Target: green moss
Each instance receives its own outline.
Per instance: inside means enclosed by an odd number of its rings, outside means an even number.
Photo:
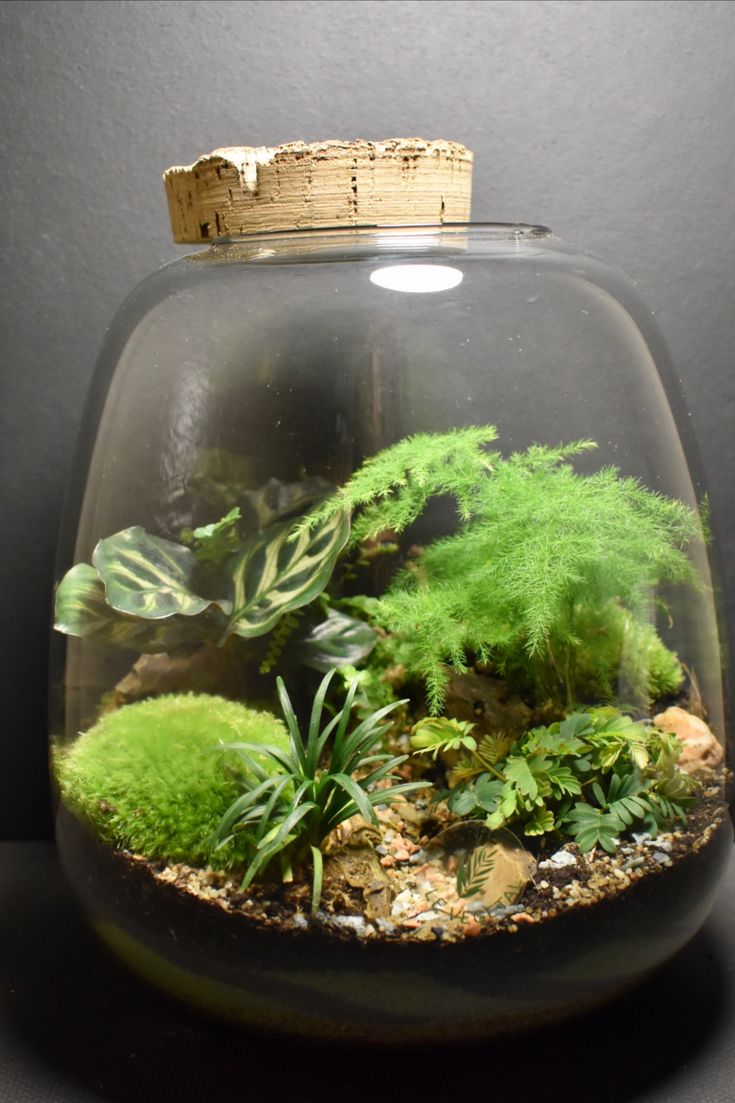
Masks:
[[[226,810],[241,791],[235,772],[227,769],[228,764],[237,769],[241,761],[231,752],[218,750],[219,744],[240,741],[269,744],[286,749],[288,742],[283,724],[268,712],[258,712],[216,696],[179,694],[153,698],[121,708],[107,715],[69,747],[57,752],[55,766],[62,798],[104,841],[146,856],[199,865],[208,863],[210,852],[209,838]],[[217,853],[217,867],[228,868],[247,860],[253,848],[247,832]],[[269,761],[261,758],[262,767],[270,770]]]
[[[575,676],[582,699],[620,700],[632,707],[648,708],[656,701],[677,692],[683,683],[684,673],[678,657],[664,645],[652,624],[634,617],[614,601],[602,609],[578,614],[576,626],[581,642],[574,656]]]

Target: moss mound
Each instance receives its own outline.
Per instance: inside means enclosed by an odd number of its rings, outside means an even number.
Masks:
[[[219,744],[240,741],[271,744],[287,750],[288,742],[283,723],[268,712],[258,712],[218,696],[174,694],[150,699],[124,707],[107,715],[70,745],[57,753],[55,764],[58,783],[63,801],[105,841],[148,857],[199,865],[210,862],[209,836],[226,810],[241,790],[227,765],[240,763],[234,753],[217,749]],[[216,853],[217,868],[228,868],[246,860],[253,844],[245,833]],[[263,767],[269,770],[269,760],[262,758]]]

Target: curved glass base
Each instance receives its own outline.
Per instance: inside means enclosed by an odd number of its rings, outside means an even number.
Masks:
[[[698,931],[709,911],[732,846],[733,828],[724,812],[704,846],[607,900],[561,913],[544,923],[453,944],[342,940],[312,927],[301,931],[255,928],[244,916],[232,914],[154,879],[147,867],[98,843],[62,805],[57,816],[57,837],[66,872],[101,937],[140,975],[173,995],[207,1011],[260,1028],[322,1038],[379,1043],[465,1039],[532,1028],[578,1014],[622,992],[671,957]]]

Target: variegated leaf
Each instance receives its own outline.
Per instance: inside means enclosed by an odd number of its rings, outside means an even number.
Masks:
[[[241,554],[233,561],[231,572],[234,589],[230,630],[243,637],[259,636],[270,630],[285,613],[307,604],[323,591],[332,573],[337,558],[349,536],[349,518],[341,511],[333,514],[316,527],[295,534],[292,521],[272,526],[248,540]]]
[[[309,629],[307,634],[292,638],[286,648],[286,653],[295,655],[307,666],[325,673],[334,667],[345,665],[355,666],[367,657],[373,649],[378,639],[376,631],[363,621],[331,609],[325,620]]]
[[[215,601],[197,594],[192,587],[197,562],[193,553],[182,545],[149,534],[139,526],[134,526],[101,540],[94,551],[93,562],[104,585],[107,603],[117,611],[149,620],[158,620],[176,615],[195,617],[217,605],[225,614],[231,613],[228,601]]]
[[[112,609],[106,601],[104,586],[95,569],[90,564],[80,563],[67,572],[56,590],[55,629],[67,635],[81,637],[107,646],[125,648],[144,653],[163,652],[190,642],[196,642],[207,634],[201,618],[195,620],[176,616],[160,621],[153,621],[127,616]],[[221,627],[211,622],[209,627],[211,636],[215,638]]]

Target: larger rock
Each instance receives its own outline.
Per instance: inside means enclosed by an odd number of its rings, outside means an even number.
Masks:
[[[536,869],[535,860],[513,833],[506,829],[490,831],[483,822],[470,820],[454,824],[437,835],[429,847],[429,861],[457,876],[457,895],[472,900],[488,909],[500,905],[510,905],[519,901]]]
[[[723,747],[704,721],[679,707],[672,706],[654,717],[654,724],[662,731],[673,733],[682,742],[683,747],[678,763],[681,770],[694,775],[718,768],[723,763],[724,757]]]
[[[531,711],[520,698],[511,695],[503,682],[488,675],[469,672],[464,674],[451,676],[446,688],[445,709],[447,715],[460,720],[474,722],[477,726],[477,733],[501,731],[509,735],[518,736],[528,728],[532,715]]]

